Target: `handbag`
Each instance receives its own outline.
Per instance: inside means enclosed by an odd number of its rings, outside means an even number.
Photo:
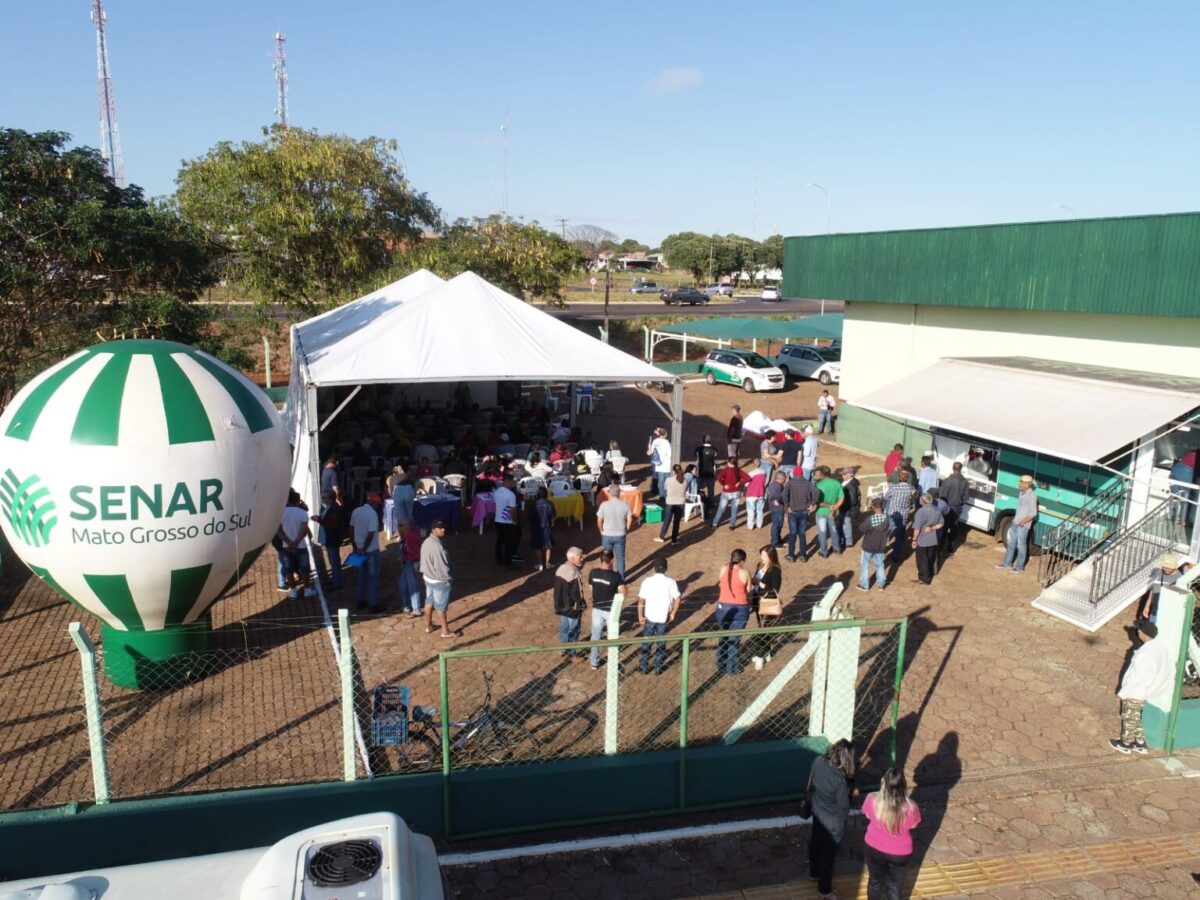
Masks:
[[[799,816],[803,819],[811,819],[813,814],[812,805],[812,790],[813,774],[816,762],[815,758],[810,768],[810,772],[805,793],[801,800],[799,807]]]
[[[783,604],[776,591],[773,590],[761,596],[759,600],[758,610],[759,618],[769,616],[774,617],[778,617],[782,616],[783,610]]]

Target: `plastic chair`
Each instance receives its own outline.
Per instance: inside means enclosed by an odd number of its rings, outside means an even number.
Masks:
[[[569,479],[562,477],[552,477],[548,483],[548,490],[551,495],[556,496],[562,496],[574,492],[574,489]]]
[[[553,393],[549,387],[544,387],[545,404],[546,408],[552,413],[557,412],[559,398]]]
[[[438,493],[438,483],[436,479],[431,477],[424,477],[417,480],[416,495],[425,495]]]
[[[685,496],[685,500],[683,514],[683,522],[686,523],[690,518],[693,511],[699,511],[702,520],[704,517],[704,504],[698,493],[687,496]]]
[[[614,456],[609,460],[612,465],[614,474],[624,477],[624,475],[627,459],[622,456]]]
[[[443,479],[446,484],[452,489],[460,492],[465,488],[466,476],[461,474],[446,474]]]
[[[526,476],[518,481],[518,489],[521,495],[526,498],[534,498],[537,496],[539,489],[546,486],[542,479],[535,476]]]
[[[576,480],[578,486],[578,490],[582,493],[595,505],[595,486],[596,476],[586,474],[584,475],[579,475]]]
[[[531,447],[531,443],[520,443],[515,446],[515,450],[514,457],[522,460],[527,460]]]
[[[593,475],[599,475],[602,465],[602,457],[596,450],[584,450],[584,461]]]

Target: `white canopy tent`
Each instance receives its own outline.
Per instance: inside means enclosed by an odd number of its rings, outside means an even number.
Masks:
[[[292,373],[285,415],[294,446],[292,486],[311,503],[318,501],[320,463],[317,437],[339,410],[322,422],[318,421],[317,388],[382,384],[518,381],[617,382],[675,382],[671,410],[673,446],[678,447],[682,436],[683,384],[673,376],[554,318],[469,272],[445,282],[423,269],[385,288],[292,328]]]

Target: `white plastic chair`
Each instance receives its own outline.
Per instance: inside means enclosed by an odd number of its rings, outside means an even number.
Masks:
[[[584,474],[577,477],[578,490],[582,493],[595,505],[595,486],[596,476]]]
[[[550,494],[554,496],[563,496],[571,493],[575,490],[568,478],[557,476],[550,478],[547,486]]]
[[[589,449],[584,451],[584,457],[585,463],[588,467],[593,475],[599,475],[602,465],[602,457],[597,451]]]
[[[461,474],[446,474],[443,479],[446,484],[451,488],[457,491],[461,492],[465,486],[466,476]]]
[[[428,495],[438,493],[438,483],[436,478],[429,477],[418,478],[415,494],[420,495]]]
[[[521,495],[526,498],[536,498],[539,489],[545,486],[545,482],[542,479],[535,476],[526,476],[518,481],[518,489]]]
[[[609,461],[611,462],[614,474],[624,477],[625,468],[628,460],[622,456],[612,456]]]
[[[520,443],[515,446],[515,450],[514,457],[523,461],[527,460],[531,447],[531,443]]]
[[[559,398],[553,393],[549,387],[545,387],[544,390],[546,408],[552,413],[557,412]]]
[[[683,522],[686,523],[690,518],[693,511],[699,511],[702,520],[704,516],[703,508],[704,504],[698,493],[685,496],[683,516]]]

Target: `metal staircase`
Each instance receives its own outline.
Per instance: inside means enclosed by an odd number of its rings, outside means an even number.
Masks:
[[[1173,520],[1170,499],[1164,499],[1137,522],[1124,527],[1112,527],[1106,514],[1083,516],[1073,530],[1077,536],[1059,535],[1060,540],[1050,546],[1056,557],[1038,566],[1044,589],[1032,606],[1094,633],[1146,590],[1148,578],[1164,553],[1185,550],[1188,539],[1187,529]],[[1068,550],[1082,553],[1075,564],[1068,567],[1065,562]],[[1129,497],[1118,499],[1116,490],[1110,501],[1123,509]]]
[[[1096,494],[1085,504],[1074,511],[1070,517],[1046,532],[1041,541],[1041,553],[1039,557],[1038,576],[1043,587],[1048,587],[1066,575],[1114,535],[1122,530],[1132,488],[1129,482],[1121,479]]]

